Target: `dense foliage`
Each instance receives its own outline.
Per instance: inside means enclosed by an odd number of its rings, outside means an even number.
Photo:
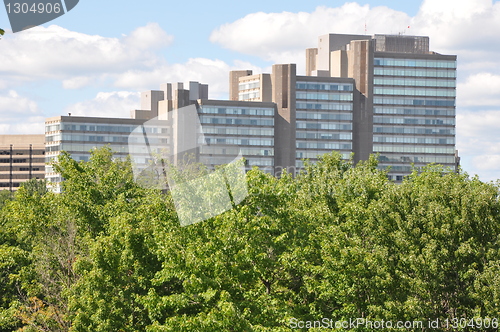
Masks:
[[[57,169],[65,179],[63,194],[47,192],[35,181],[19,189],[12,200],[3,193],[0,223],[0,331],[289,331],[292,322],[328,319],[339,321],[360,318],[398,321],[500,317],[500,220],[499,185],[480,181],[465,174],[450,173],[437,166],[429,166],[422,172],[414,172],[399,186],[389,181],[384,172],[377,170],[375,157],[354,167],[333,152],[295,178],[285,174],[279,179],[255,169],[247,174],[250,195],[235,208],[209,220],[185,227],[180,227],[170,194],[140,188],[134,181],[129,161],[114,160],[109,149],[94,151],[90,162],[75,162],[66,153],[60,157]]]

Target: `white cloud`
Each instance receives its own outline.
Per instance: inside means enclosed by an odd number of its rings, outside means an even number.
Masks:
[[[368,34],[395,34],[400,33],[430,36],[431,49],[444,54],[459,54],[460,69],[495,71],[499,74],[498,57],[500,46],[500,3],[489,0],[424,0],[418,14],[412,18],[405,13],[382,6],[372,7],[352,2],[335,8],[321,7],[310,13],[303,12],[295,13],[286,12],[278,13],[265,13],[261,12],[250,14],[233,22],[222,25],[211,33],[210,40],[226,48],[242,53],[257,56],[263,59],[279,63],[296,63],[301,69],[305,60],[304,49],[317,46],[317,36],[330,33],[364,34],[366,25]]]
[[[150,90],[158,89],[160,84],[170,82],[172,83],[179,82],[197,81],[204,84],[209,84],[209,97],[215,99],[227,97],[229,77],[229,71],[240,69],[249,69],[253,70],[257,73],[261,73],[264,69],[242,61],[235,61],[232,66],[220,60],[214,60],[203,58],[191,58],[186,63],[158,66],[151,70],[130,70],[118,76],[116,80],[115,85],[120,88],[143,90]]]
[[[94,99],[81,102],[65,107],[64,114],[69,113],[73,116],[111,117],[124,118],[130,118],[130,113],[132,110],[140,108],[140,92],[116,91],[114,92],[99,92]]]
[[[472,174],[479,174],[481,179],[485,181],[491,180],[500,179],[500,163],[497,163],[500,152],[500,135],[497,134],[500,132],[500,110],[480,110],[476,111],[461,111],[457,116],[457,148],[462,159],[462,163],[465,170]]]
[[[164,61],[154,50],[168,46],[174,38],[164,31],[154,22],[133,31],[130,35],[119,38],[109,38],[96,35],[89,35],[68,30],[53,24],[47,28],[39,27],[8,36],[2,40],[2,60],[0,64],[0,73],[12,81],[44,79],[59,79],[64,80],[64,87],[69,88],[81,87],[91,82],[97,77],[107,74],[120,73],[131,68],[149,68]]]
[[[466,79],[465,82],[458,84],[457,89],[457,105],[461,107],[496,106],[496,107],[500,106],[500,75],[496,75],[491,73],[484,73],[473,74]]]
[[[305,61],[305,48],[316,46],[318,36],[329,33],[364,34],[365,22],[370,33],[396,33],[407,27],[410,23],[410,17],[405,13],[396,11],[386,7],[377,7],[371,8],[367,5],[362,6],[356,3],[347,3],[337,8],[319,7],[312,13],[301,12],[297,13],[284,12],[280,13],[258,13],[250,14],[234,22],[225,24],[213,31],[210,37],[211,41],[229,49],[243,53],[258,56],[266,60],[282,63],[292,62],[299,64]]]
[[[415,20],[415,24],[419,33],[425,34],[431,36],[434,45],[438,45],[439,48],[444,48],[452,50],[458,50],[473,49],[477,47],[483,50],[500,50],[500,36],[498,32],[500,28],[500,2],[493,3],[491,0],[464,0],[460,1],[452,0],[442,0],[438,1],[430,0],[424,0],[419,12]]]
[[[124,39],[124,42],[131,48],[137,48],[143,50],[154,49],[158,49],[169,46],[173,41],[173,36],[169,35],[156,23],[148,23],[146,26],[135,29],[129,36]]]
[[[0,112],[3,116],[7,116],[15,114],[32,114],[38,112],[38,108],[37,104],[33,101],[21,96],[14,90],[9,90],[6,94],[0,95]],[[14,106],[15,104],[15,113],[14,110]]]
[[[92,81],[92,77],[82,76],[76,76],[78,77],[73,77],[62,81],[63,88],[66,89],[78,89],[87,86]]]
[[[496,154],[498,155],[481,155],[473,158],[473,161],[478,170],[493,171],[497,171],[500,176],[500,154]]]
[[[0,117],[2,121],[0,124],[0,134],[31,134],[35,133],[42,134],[44,133],[44,117],[36,102],[20,95],[14,90],[11,90],[0,93]]]

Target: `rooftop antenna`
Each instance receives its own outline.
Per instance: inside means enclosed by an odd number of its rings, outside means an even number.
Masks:
[[[366,20],[365,18],[364,32],[365,36],[367,33],[367,25]]]

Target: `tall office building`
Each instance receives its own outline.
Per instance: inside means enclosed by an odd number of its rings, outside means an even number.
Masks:
[[[142,100],[143,108],[147,107],[154,111],[134,111],[133,118],[146,120],[156,119],[163,121],[167,129],[170,153],[174,163],[184,153],[193,154],[197,160],[212,168],[218,165],[229,163],[240,155],[244,156],[248,167],[257,166],[270,170],[274,166],[275,104],[259,100],[247,101],[208,100],[208,86],[197,82],[189,82],[189,88],[185,89],[182,83],[173,84],[167,83],[161,85],[159,91],[150,91],[143,93]],[[147,96],[157,96],[150,101]]]
[[[45,176],[54,186],[55,191],[59,191],[59,184],[62,180],[61,175],[56,172],[50,164],[51,162],[56,161],[62,150],[71,154],[72,158],[77,161],[89,161],[92,149],[106,146],[110,146],[118,158],[124,158],[130,153],[129,144],[129,138],[132,132],[139,126],[144,125],[144,120],[112,118],[82,117],[71,116],[59,116],[46,119],[45,126],[45,162],[48,163]],[[157,132],[156,128],[147,128],[148,133],[154,143],[167,143],[159,141],[167,134],[161,132]]]
[[[404,175],[409,174],[412,164],[418,167],[430,163],[437,163],[456,169],[458,159],[455,144],[456,55],[444,55],[429,51],[429,38],[421,36],[391,35],[376,35],[372,37],[357,35],[344,35],[330,34],[319,37],[318,49],[309,49],[306,53],[309,75],[321,75],[354,78],[359,101],[354,112],[354,146],[355,160],[367,159],[370,153],[379,153],[380,168],[391,167],[389,176],[397,181],[401,181]]]
[[[247,169],[257,166],[270,173],[274,172],[274,132],[276,107],[274,103],[266,102],[215,100],[208,100],[208,86],[197,82],[190,82],[187,90],[182,83],[172,84],[162,84],[159,90],[152,90],[141,93],[141,109],[131,111],[132,118],[112,118],[61,116],[46,119],[45,126],[46,155],[45,162],[50,163],[56,161],[61,151],[69,152],[76,161],[88,161],[92,149],[108,145],[114,152],[117,158],[124,158],[130,155],[137,169],[145,169],[158,157],[164,157],[174,164],[178,164],[183,159],[193,156],[197,162],[202,162],[210,168],[231,162],[241,156],[245,157]],[[46,177],[53,185],[53,190],[59,192],[62,178],[49,164],[46,169]]]
[[[15,191],[25,182],[33,178],[39,179],[43,179],[45,174],[45,162],[44,135],[0,135],[0,190],[6,190]]]
[[[301,76],[297,76],[295,64],[287,65],[273,65],[271,74],[262,74],[252,75],[252,71],[238,71],[230,73],[230,96],[236,100],[242,101],[253,100],[272,102],[276,105],[277,111],[275,115],[275,167],[277,172],[286,169],[290,172],[294,172],[303,166],[303,160],[307,159],[313,162],[317,161],[318,156],[335,150],[340,152],[347,160],[353,150],[354,80],[349,78]]]
[[[365,160],[373,153],[379,153],[380,168],[390,167],[389,177],[398,182],[411,171],[412,164],[418,167],[434,162],[456,169],[458,159],[455,149],[455,121],[456,55],[443,55],[429,51],[429,38],[420,36],[388,35],[369,36],[329,34],[319,37],[318,48],[306,49],[306,76],[297,75],[295,64],[277,64],[272,67],[272,72],[255,74],[249,69],[229,72],[229,100],[208,100],[208,86],[197,82],[162,84],[159,89],[141,93],[141,110],[133,110],[131,119],[58,117],[46,120],[47,158],[55,157],[62,149],[72,152],[76,159],[87,160],[91,146],[109,144],[121,155],[132,153],[138,164],[146,165],[152,158],[152,152],[167,151],[175,163],[189,151],[196,159],[210,167],[230,162],[240,154],[247,159],[247,168],[255,166],[278,175],[283,168],[294,173],[303,166],[303,158],[315,162],[320,155],[336,150],[347,160],[354,152],[354,161]],[[47,177],[58,179],[48,166]]]

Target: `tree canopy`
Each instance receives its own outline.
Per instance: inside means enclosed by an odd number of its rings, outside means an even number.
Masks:
[[[289,331],[295,321],[316,321],[326,318],[338,321],[360,318],[375,320],[421,321],[498,317],[500,313],[500,220],[499,183],[484,183],[463,173],[452,173],[435,164],[414,172],[399,185],[389,181],[385,172],[378,169],[375,157],[355,165],[334,153],[324,155],[317,164],[307,164],[305,171],[294,177],[285,173],[279,179],[256,169],[247,172],[248,196],[231,210],[202,222],[181,228],[170,193],[142,188],[134,182],[130,161],[114,159],[110,149],[95,150],[88,162],[76,162],[67,154],[62,154],[56,167],[65,179],[61,195],[45,191],[36,182],[19,188],[12,201],[4,202],[0,218],[0,331]],[[441,325],[437,331],[458,330]],[[362,326],[352,330],[372,330]]]

